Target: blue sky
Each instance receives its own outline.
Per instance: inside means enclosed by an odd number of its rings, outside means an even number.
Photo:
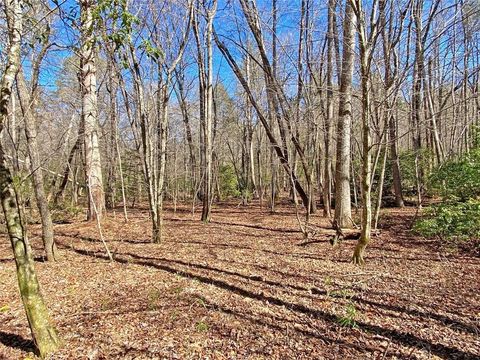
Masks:
[[[71,56],[74,47],[78,46],[78,32],[71,24],[73,19],[78,19],[79,13],[78,1],[74,0],[59,0],[58,2],[61,6],[63,20],[56,20],[53,28],[55,33],[54,42],[60,46],[54,46],[46,60],[41,73],[41,84],[47,88],[55,90],[57,77],[65,58]],[[297,37],[299,16],[300,1],[293,2],[284,0],[278,0],[278,6],[279,10],[278,17],[278,34],[279,39],[285,36]],[[219,34],[227,34],[232,30],[236,32],[235,22],[233,20],[234,12],[232,9],[231,1],[219,0],[217,16],[215,22],[215,26]],[[215,48],[214,59],[215,72],[220,78],[229,92],[233,92],[237,86],[237,82],[232,72],[217,50]],[[267,23],[264,26],[268,29],[271,23],[271,1],[258,1],[257,5],[262,15],[262,19]],[[24,65],[28,73],[28,59],[24,59]],[[49,0],[51,8],[54,8],[56,2]],[[233,48],[232,53],[237,56],[241,54]],[[238,2],[235,2],[236,10],[240,13]],[[267,31],[266,33],[267,42],[271,41]],[[186,52],[184,56],[188,57],[192,52]],[[191,60],[187,58],[187,63]]]
[[[54,40],[59,46],[53,48],[45,62],[41,74],[41,84],[47,88],[54,90],[56,86],[56,81],[64,59],[72,55],[74,47],[78,46],[78,32],[71,24],[72,20],[78,19],[79,13],[78,0],[57,0],[61,5],[63,20],[56,20],[54,30],[56,34]],[[294,73],[296,48],[298,40],[298,29],[301,1],[278,0],[278,32],[280,57],[293,57],[286,66],[291,66]],[[238,38],[238,31],[235,21],[235,14],[239,14],[240,30],[247,34],[248,30],[241,14],[238,1],[224,0],[219,0],[217,15],[215,21],[215,26],[219,34]],[[237,80],[228,65],[215,48],[214,57],[214,64],[215,72],[229,92],[233,94],[237,86]],[[312,5],[315,12],[315,30],[313,36],[317,46],[323,41],[326,28],[326,7],[327,1],[312,0]],[[265,32],[265,39],[269,46],[271,39],[269,29],[271,25],[271,1],[259,0],[257,6],[260,12]],[[233,46],[229,46],[234,56],[241,59],[241,52]],[[186,51],[185,60],[190,63],[194,63],[192,56],[192,51]],[[425,15],[427,15],[431,4],[431,0],[425,0]],[[190,76],[196,76],[196,69],[193,65],[188,72]],[[451,5],[452,1],[447,0],[441,6]],[[24,65],[28,73],[28,59],[25,59]],[[55,8],[55,1],[49,0],[51,7]],[[341,25],[341,11],[337,21]],[[190,42],[194,46],[193,35]],[[224,39],[227,44],[228,40]]]

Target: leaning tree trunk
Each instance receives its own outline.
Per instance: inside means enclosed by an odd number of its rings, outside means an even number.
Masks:
[[[73,175],[73,166],[75,158],[76,152],[80,149],[82,144],[82,139],[83,129],[81,126],[78,130],[77,138],[73,146],[70,151],[67,159],[67,163],[63,172],[62,181],[59,187],[57,192],[55,194],[53,202],[56,206],[59,202],[61,198],[62,202],[64,199],[64,193],[68,183],[69,179],[70,171]],[[68,141],[65,141],[67,147],[68,145]],[[71,122],[73,122],[73,118],[72,116]]]
[[[41,294],[39,284],[35,272],[32,251],[22,223],[18,200],[13,183],[12,176],[8,167],[4,150],[0,142],[0,199],[5,218],[7,230],[11,243],[15,260],[20,293],[34,341],[41,357],[45,357],[55,351],[60,343],[57,333],[51,322],[46,305]],[[7,55],[8,57],[7,66],[3,73],[0,91],[0,132],[8,115],[8,106],[11,96],[15,75],[18,70],[20,62],[20,53],[22,26],[22,5],[20,0],[9,0],[4,3],[10,41]]]
[[[246,80],[241,71],[239,66],[225,45],[219,39],[214,31],[214,38],[217,46],[226,59],[230,67],[235,74],[247,95],[258,117],[258,118],[264,129],[269,142],[270,147],[276,154],[287,175],[292,178],[296,190],[301,199],[304,206],[309,207],[310,203],[309,197],[303,188],[297,176],[291,167],[284,153],[283,148],[275,138],[273,129],[271,126],[259,104],[256,100]]]
[[[34,267],[33,253],[23,226],[17,197],[15,191],[11,174],[7,166],[3,148],[0,147],[0,198],[6,222],[7,229],[11,242],[14,253],[17,271],[17,274],[21,297],[23,302],[34,342],[42,358],[53,352],[59,347],[60,343],[55,327],[52,325],[47,308],[42,296]]]

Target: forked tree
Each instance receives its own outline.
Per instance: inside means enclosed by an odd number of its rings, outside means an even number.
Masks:
[[[42,37],[39,51],[34,54],[31,66],[31,72],[29,85],[26,80],[23,67],[20,66],[16,78],[16,82],[19,101],[24,120],[24,127],[30,168],[37,207],[39,211],[42,228],[42,238],[47,261],[55,261],[57,251],[54,239],[53,225],[44,184],[44,171],[39,152],[40,148],[37,141],[38,135],[36,118],[38,115],[39,79],[42,62],[47,54],[50,44],[49,40],[50,34],[50,26],[47,22],[46,26],[41,27]],[[39,16],[44,16],[42,11]],[[47,7],[45,11],[51,11]]]

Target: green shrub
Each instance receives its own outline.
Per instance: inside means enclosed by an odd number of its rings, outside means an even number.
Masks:
[[[437,237],[442,240],[450,243],[454,245],[458,245],[463,242],[480,239],[480,200],[470,200],[466,202],[443,203],[428,208],[424,217],[415,223],[414,229],[426,237]]]
[[[409,196],[415,195],[417,191],[417,186],[415,162],[415,153],[413,150],[410,150],[399,153],[399,160],[401,171],[401,175],[403,194]],[[429,176],[430,165],[433,154],[425,149],[421,151],[419,167],[423,170],[425,177]],[[393,186],[392,162],[389,158],[385,171],[384,185],[383,190],[384,194],[388,194]],[[378,180],[381,170],[381,161],[379,161],[376,172],[376,177]],[[383,154],[380,157],[382,160]]]
[[[219,171],[219,181],[221,196],[226,198],[233,197],[238,197],[242,194],[240,194],[238,181],[233,165],[227,164],[220,166]]]
[[[441,196],[444,202],[427,208],[422,219],[418,220],[414,226],[414,230],[427,237],[436,237],[455,248],[460,247],[474,248],[477,253],[480,249],[480,150],[477,148],[456,159],[449,160],[434,170],[429,179],[429,187],[432,194]]]
[[[76,218],[80,214],[84,212],[84,210],[82,207],[73,205],[69,202],[61,203],[51,207],[51,213],[52,221],[59,223],[68,222],[72,219]]]
[[[480,149],[476,149],[456,160],[450,160],[443,164],[432,173],[429,183],[431,190],[435,191],[446,200],[457,201],[463,201],[480,197]]]

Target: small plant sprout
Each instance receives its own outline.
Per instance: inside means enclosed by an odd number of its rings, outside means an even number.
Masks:
[[[357,310],[354,303],[350,301],[345,307],[343,311],[343,315],[338,317],[338,323],[343,327],[353,328],[357,328],[358,327],[357,320],[356,322],[358,315]]]

